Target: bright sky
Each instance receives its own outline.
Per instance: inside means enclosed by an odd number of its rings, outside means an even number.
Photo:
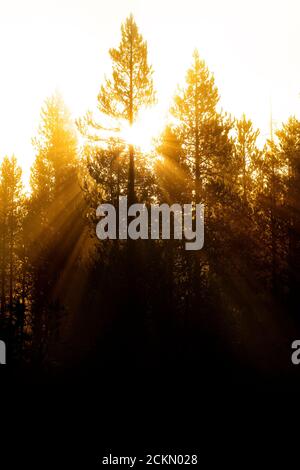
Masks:
[[[31,141],[38,126],[40,108],[45,98],[57,89],[61,92],[74,117],[84,114],[86,110],[94,108],[97,96],[104,74],[110,71],[108,48],[118,46],[120,35],[120,25],[129,13],[133,13],[141,31],[148,43],[150,60],[155,72],[154,77],[159,103],[148,119],[150,131],[162,123],[177,84],[183,82],[186,70],[190,64],[193,50],[196,46],[214,74],[221,96],[221,106],[227,111],[239,117],[244,111],[261,130],[264,137],[268,133],[271,97],[274,122],[278,125],[291,114],[300,115],[300,0],[96,0],[0,0],[0,42],[1,46],[0,103],[0,158],[7,154],[15,153],[27,174],[34,157]]]

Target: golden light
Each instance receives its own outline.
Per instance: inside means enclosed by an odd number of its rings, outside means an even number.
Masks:
[[[298,0],[263,0],[255,0],[245,8],[246,3],[239,0],[214,0],[207,2],[196,0],[114,0],[107,2],[101,0],[26,0],[11,0],[1,2],[0,29],[0,42],[5,45],[2,56],[2,71],[0,93],[0,124],[1,128],[0,161],[5,154],[15,154],[23,168],[27,179],[35,154],[30,142],[38,129],[40,108],[44,100],[58,88],[61,92],[74,118],[78,118],[94,107],[99,89],[105,74],[111,75],[111,65],[108,52],[109,48],[118,46],[120,38],[120,25],[132,10],[142,34],[148,43],[149,61],[153,66],[155,87],[157,91],[158,106],[141,112],[137,121],[130,130],[128,125],[124,130],[124,138],[145,151],[151,148],[153,136],[157,135],[161,127],[162,117],[167,111],[178,84],[183,84],[187,68],[191,65],[193,49],[197,47],[201,56],[215,76],[221,97],[220,105],[227,111],[238,117],[244,112],[262,131],[262,137],[268,137],[270,112],[270,94],[272,98],[273,118],[279,125],[292,114],[300,115],[299,87],[300,79],[300,64],[298,57],[300,5]]]
[[[156,107],[144,109],[140,112],[136,121],[131,127],[127,121],[121,127],[121,137],[124,141],[137,147],[143,152],[148,153],[153,147],[153,142],[154,138],[158,136],[162,132],[164,125],[164,120],[161,115],[159,111]]]

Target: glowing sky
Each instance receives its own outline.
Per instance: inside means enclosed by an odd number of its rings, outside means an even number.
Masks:
[[[271,96],[274,121],[278,125],[291,114],[300,115],[300,56],[299,52],[300,36],[300,0],[90,0],[0,0],[0,42],[1,54],[0,93],[0,159],[5,154],[15,153],[27,174],[34,155],[31,142],[38,125],[40,108],[45,98],[57,88],[62,94],[74,117],[84,114],[87,109],[94,107],[98,91],[104,74],[110,71],[108,49],[118,45],[120,37],[120,25],[129,13],[133,13],[143,35],[148,42],[150,61],[153,65],[155,73],[154,77],[159,103],[149,120],[157,122],[163,119],[178,83],[183,81],[194,47],[198,48],[201,55],[214,73],[221,97],[221,106],[238,117],[244,112],[261,128],[264,136],[268,133]]]

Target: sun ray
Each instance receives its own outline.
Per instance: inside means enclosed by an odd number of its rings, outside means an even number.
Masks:
[[[128,143],[140,148],[141,151],[146,153],[151,151],[154,147],[154,140],[161,132],[163,128],[164,124],[164,120],[161,116],[157,108],[155,106],[154,108],[146,109],[141,110],[135,123],[131,127],[128,122],[124,122],[121,126],[121,138],[125,140]]]

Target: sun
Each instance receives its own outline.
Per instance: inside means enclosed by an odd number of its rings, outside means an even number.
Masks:
[[[126,121],[121,127],[121,135],[122,139],[128,143],[140,148],[142,152],[150,152],[154,145],[153,140],[161,133],[163,129],[164,123],[159,112],[154,108],[146,108],[140,112],[137,119],[131,127]]]

